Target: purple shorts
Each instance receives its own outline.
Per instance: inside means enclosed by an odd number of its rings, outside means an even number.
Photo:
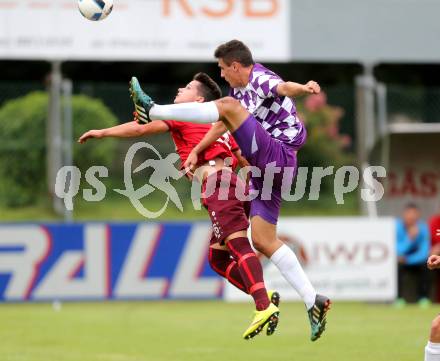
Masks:
[[[232,135],[240,147],[243,155],[253,167],[254,165],[261,170],[261,176],[252,175],[251,180],[251,188],[258,191],[258,196],[251,203],[250,217],[258,215],[271,224],[276,224],[278,219],[281,205],[281,190],[284,173],[286,178],[285,182],[292,182],[292,176],[296,177],[297,165],[296,151],[304,144],[306,137],[305,127],[300,134],[298,141],[292,147],[272,137],[251,114],[243,123]],[[275,166],[281,170],[274,173],[273,182],[271,185],[270,176],[265,177],[269,172],[270,167],[266,166],[271,163]],[[286,167],[294,168],[293,172],[284,172]]]

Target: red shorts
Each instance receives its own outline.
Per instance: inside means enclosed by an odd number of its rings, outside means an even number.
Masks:
[[[222,170],[208,176],[203,183],[202,189],[204,193],[208,185],[215,183],[213,194],[203,199],[203,203],[208,212],[212,222],[213,230],[213,235],[210,244],[218,243],[224,245],[224,239],[233,233],[243,230],[247,230],[249,223],[248,219],[250,208],[250,202],[237,200],[236,193],[236,187],[245,187],[245,183],[232,172],[223,170],[224,179],[230,178],[230,182],[226,181],[221,182]]]

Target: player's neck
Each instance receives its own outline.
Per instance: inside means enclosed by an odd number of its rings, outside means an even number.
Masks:
[[[254,65],[251,65],[251,66],[244,68],[242,68],[241,77],[240,76],[241,87],[245,87],[249,82],[250,80],[250,76],[252,72]]]

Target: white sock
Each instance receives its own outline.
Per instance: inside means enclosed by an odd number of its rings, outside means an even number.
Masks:
[[[283,276],[302,298],[305,304],[307,309],[310,309],[314,304],[316,296],[316,292],[302,268],[295,254],[288,246],[284,244],[274,252],[270,259],[277,267]]]
[[[425,361],[440,361],[440,343],[435,343],[428,341],[428,342],[425,348]]]
[[[196,102],[176,104],[166,105],[158,105],[156,104],[150,109],[149,114],[150,119],[155,120],[172,120],[199,123],[212,123],[219,120],[219,112],[214,101],[202,103]]]

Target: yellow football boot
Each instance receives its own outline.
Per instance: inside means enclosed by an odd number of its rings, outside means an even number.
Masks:
[[[267,291],[268,297],[271,303],[273,303],[275,306],[279,307],[280,301],[280,294],[276,291],[272,290],[268,290],[270,291]],[[266,323],[266,324],[263,329],[263,331],[265,331],[267,336],[269,336],[273,334],[276,328],[270,327],[271,325],[270,323]]]
[[[272,329],[272,333],[276,328],[278,323],[279,315],[279,311],[278,307],[271,303],[267,309],[260,311],[255,311],[255,315],[253,320],[251,324],[244,333],[243,336],[244,339],[248,339],[252,338],[260,333],[263,329],[266,324],[269,324],[268,328]]]

